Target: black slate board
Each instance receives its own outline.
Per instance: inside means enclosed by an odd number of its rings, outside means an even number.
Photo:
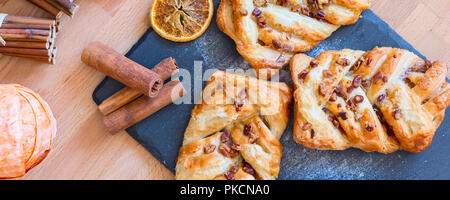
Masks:
[[[425,151],[419,154],[414,154],[402,151],[387,155],[376,153],[368,153],[355,149],[343,151],[322,151],[306,149],[292,140],[292,119],[281,139],[284,148],[279,179],[450,179],[450,136],[449,132],[450,124],[449,118],[447,116],[438,130],[431,146]],[[220,31],[214,20],[204,35],[194,41],[186,43],[176,43],[165,40],[150,29],[133,47],[126,56],[144,66],[151,67],[163,59],[170,56],[174,57],[181,68],[187,70],[192,74],[194,70],[194,61],[203,61],[203,71],[213,68],[224,70],[230,68],[238,68],[249,69],[250,67],[237,52],[233,41]],[[177,155],[182,142],[184,132],[189,120],[194,104],[169,105],[126,131],[141,144],[170,170],[174,172]],[[341,28],[307,55],[314,57],[327,50],[337,50],[346,48],[364,50],[370,50],[377,46],[388,46],[406,49],[424,57],[370,10],[369,10],[364,12],[362,17],[356,24]],[[108,77],[96,88],[93,94],[94,101],[98,104],[122,88],[122,84]],[[292,85],[289,71],[286,67],[280,74],[280,80]],[[193,79],[190,86],[185,84],[186,89],[191,89],[191,95],[194,96],[193,85]],[[219,0],[214,0],[216,8]]]

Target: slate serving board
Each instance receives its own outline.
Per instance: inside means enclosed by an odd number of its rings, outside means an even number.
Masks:
[[[419,154],[414,154],[402,151],[387,155],[376,153],[368,153],[355,149],[343,151],[322,151],[306,149],[292,140],[292,119],[281,139],[283,146],[283,154],[279,179],[450,179],[450,129],[449,111],[446,111],[447,116],[436,133],[432,145],[425,151]],[[194,70],[194,61],[203,61],[203,71],[213,68],[223,70],[231,68],[238,69],[247,69],[251,68],[236,51],[234,42],[218,29],[214,19],[206,33],[196,40],[186,43],[176,43],[165,40],[150,29],[144,35],[125,56],[149,68],[163,59],[170,56],[175,58],[181,68],[187,70],[192,74]],[[182,143],[184,132],[189,120],[191,111],[195,105],[193,104],[170,105],[132,127],[128,128],[126,131],[169,169],[174,173],[176,159]],[[315,57],[325,50],[337,50],[346,48],[364,50],[370,50],[377,46],[388,46],[406,49],[424,57],[370,10],[363,13],[363,17],[354,25],[342,27],[329,38],[321,43],[318,47],[307,53],[310,57]],[[125,86],[108,77],[96,88],[93,94],[94,101],[98,104]],[[280,73],[280,80],[292,85],[289,71],[287,67]],[[191,86],[185,85],[186,90],[191,90],[191,97],[194,97],[193,82],[194,76],[192,75]],[[214,0],[216,9],[219,1]],[[202,81],[203,86],[207,81]]]

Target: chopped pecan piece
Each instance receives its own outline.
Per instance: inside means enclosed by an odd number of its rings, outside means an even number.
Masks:
[[[241,146],[239,144],[235,143],[234,142],[231,146],[231,150],[232,149],[239,152],[240,150],[241,152]]]
[[[367,58],[366,65],[366,66],[370,66],[371,62],[372,64],[373,59],[371,58]]]
[[[353,79],[352,85],[355,89],[356,88],[360,87],[362,77],[361,79],[361,75],[357,75],[356,77],[355,75],[354,81]]]
[[[353,99],[354,102],[358,104],[363,102],[364,101],[364,97],[361,95],[356,95]]]
[[[247,136],[249,136],[251,131],[251,126],[247,124],[245,125],[244,126],[243,134]]]
[[[354,98],[351,98],[347,101],[348,105],[346,106],[348,110],[355,111],[356,111],[358,106],[357,105],[354,101]]]
[[[363,59],[359,59],[354,65],[352,68],[353,71],[357,71],[360,67],[363,62]]]
[[[236,157],[238,154],[238,152],[230,148],[227,144],[223,143],[222,142],[219,146],[218,151],[223,155],[227,157],[232,158]]]
[[[332,120],[333,125],[337,128],[339,128],[339,124],[340,125],[338,120],[336,119],[338,118],[334,118],[333,122]]]
[[[336,87],[335,91],[338,96],[344,99],[347,99],[347,96],[345,92],[343,91],[341,86],[337,86],[339,87]]]
[[[239,170],[240,169],[236,166],[234,166],[230,168],[230,172],[234,174],[236,174]]]
[[[312,60],[310,63],[310,67],[313,68],[317,67],[319,64],[320,63],[316,60]]]
[[[262,46],[266,46],[266,44],[262,41],[258,39],[257,43],[261,45]]]
[[[290,2],[289,1],[289,0],[277,0],[277,4],[280,5],[285,5]]]
[[[292,6],[291,9],[292,12],[299,12],[300,11],[302,6],[300,4],[296,4]]]
[[[260,16],[258,19],[258,26],[262,28],[265,28],[267,26],[266,19],[264,16]]]
[[[326,96],[328,90],[325,84],[321,83],[319,85],[319,94],[324,97]]]
[[[256,7],[264,7],[268,5],[268,4],[267,0],[254,0],[253,2]]]
[[[324,18],[325,20],[326,15],[323,11],[317,10],[316,12],[316,16],[315,14],[316,18],[323,20]]]
[[[225,176],[227,180],[235,180],[235,177],[233,173],[229,171],[230,172],[225,173]]]
[[[362,80],[362,82],[361,83],[364,88],[366,88],[370,87],[371,83],[370,85],[370,81],[366,80]]]
[[[373,78],[374,83],[376,84],[382,79],[384,75],[383,76],[383,72],[379,71]]]
[[[214,151],[216,148],[217,147],[213,144],[206,144],[204,148],[204,153],[208,154],[214,152]]]
[[[309,7],[308,7],[304,5],[301,7],[301,12],[303,15],[310,16],[310,11]]]
[[[230,157],[231,148],[226,144],[225,143],[221,143],[219,146],[218,151],[223,155],[227,157]]]
[[[337,128],[339,128],[339,122],[337,118],[333,116],[328,116],[328,120],[333,123],[333,125]]]
[[[374,129],[374,125],[370,124],[372,123],[367,122],[365,127],[367,131],[372,132]]]
[[[252,13],[255,17],[260,18],[262,15],[262,11],[257,8],[255,8]]]
[[[348,59],[344,58],[340,58],[336,61],[337,63],[338,64],[342,66],[347,66],[351,63],[350,62]]]
[[[332,102],[333,102],[337,100],[337,96],[336,92],[333,92],[332,95],[331,95],[329,100]]]
[[[311,129],[311,139],[313,139],[315,135],[315,133],[314,129]]]
[[[399,120],[402,116],[402,113],[400,109],[394,109],[393,114],[393,116],[395,120]]]
[[[221,143],[225,143],[229,141],[231,135],[230,131],[226,130],[221,136]]]
[[[346,120],[348,119],[347,114],[344,112],[340,112],[339,115],[341,119]]]
[[[283,44],[279,41],[275,39],[273,39],[272,42],[272,44],[275,49],[279,49],[283,47]]]
[[[386,96],[386,94],[383,94],[381,95],[377,98],[378,102],[381,102],[385,100]]]
[[[354,87],[350,86],[349,86],[346,91],[348,92],[346,93],[350,93],[348,94],[352,93],[353,89],[354,91]]]
[[[244,162],[243,165],[243,171],[249,174],[254,175],[256,174],[254,169],[251,165],[246,162]]]
[[[297,77],[298,77],[299,80],[304,80],[310,71],[311,70],[306,69],[304,70],[300,73],[299,73]]]
[[[242,103],[235,103],[235,106],[236,112],[240,112],[241,111],[244,104]]]
[[[332,116],[328,116],[328,119],[331,123],[334,119],[334,117]]]

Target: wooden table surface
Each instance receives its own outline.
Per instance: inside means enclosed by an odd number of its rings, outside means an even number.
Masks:
[[[93,91],[105,76],[80,62],[81,51],[90,41],[100,41],[112,47],[119,52],[125,54],[149,27],[148,15],[152,0],[76,0],[81,7],[74,19],[64,16],[60,33],[57,38],[58,54],[56,65],[43,64],[30,60],[5,56],[0,55],[0,83],[19,83],[36,91],[48,101],[58,122],[58,129],[57,136],[54,142],[54,150],[43,163],[28,173],[23,179],[174,179],[173,175],[149,153],[125,132],[112,136],[107,133],[102,122],[102,116],[98,111],[91,97]],[[450,0],[372,0],[372,9],[423,54],[432,60],[440,59],[450,65]],[[0,12],[17,15],[40,16],[48,16],[45,12],[23,0],[0,0]]]

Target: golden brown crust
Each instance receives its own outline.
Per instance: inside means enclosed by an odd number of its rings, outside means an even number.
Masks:
[[[295,87],[294,97],[295,101],[294,114],[294,140],[306,147],[327,150],[341,150],[353,147],[370,152],[375,151],[387,154],[401,149],[411,152],[420,152],[426,149],[431,143],[435,131],[443,119],[445,110],[450,104],[450,86],[445,80],[448,68],[443,62],[437,61],[432,64],[405,50],[385,47],[376,48],[368,52],[350,50],[334,51],[325,51],[315,59],[303,54],[295,55],[291,62],[291,72]]]
[[[284,83],[270,82],[242,75],[226,73],[222,71],[218,71],[211,76],[205,87],[201,104],[197,104],[192,111],[191,119],[185,132],[183,146],[180,150],[176,168],[176,179],[223,179],[234,168],[239,168],[244,161],[247,167],[242,167],[246,173],[232,172],[233,179],[275,179],[279,173],[282,150],[282,146],[279,140],[289,121],[289,106],[292,100],[292,89]],[[255,172],[249,175],[249,168]]]
[[[338,0],[330,1],[326,0],[310,1],[302,1],[292,0],[286,1],[264,0],[222,0],[219,5],[217,16],[217,22],[219,29],[225,33],[235,41],[239,53],[250,63],[257,73],[258,77],[263,78],[269,78],[278,73],[281,68],[288,64],[294,53],[301,52],[307,52],[316,46],[323,40],[330,36],[339,26],[352,24],[356,22],[360,16],[362,12],[370,7],[370,0]],[[256,15],[252,12],[257,9]]]

